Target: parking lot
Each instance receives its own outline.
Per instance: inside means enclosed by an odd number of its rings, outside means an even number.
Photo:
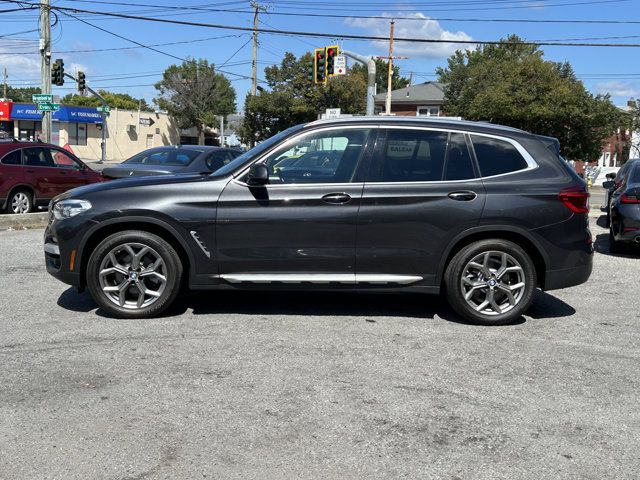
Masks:
[[[305,294],[208,293],[186,296],[166,317],[152,320],[115,320],[101,315],[88,293],[79,294],[45,274],[42,255],[42,230],[0,231],[0,479],[302,478],[445,478],[449,479],[540,478],[632,479],[640,472],[640,281],[640,255],[609,255],[607,231],[597,209],[591,213],[595,246],[594,274],[586,285],[538,295],[527,316],[515,325],[490,328],[463,324],[439,297]]]

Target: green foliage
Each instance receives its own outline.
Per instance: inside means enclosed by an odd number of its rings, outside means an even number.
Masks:
[[[388,81],[388,61],[381,59],[375,59],[376,67],[376,77],[377,93],[386,93]],[[400,70],[398,66],[394,64],[393,68],[392,79],[392,90],[395,90],[409,86],[409,79],[399,75]],[[351,73],[361,75],[364,79],[366,85],[367,73],[367,67],[360,63],[356,63],[351,69]]]
[[[309,68],[313,61],[313,53],[307,52],[298,58],[292,53],[286,52],[280,64],[265,68],[264,74],[270,91],[264,91],[255,97],[248,95],[245,104],[244,120],[240,133],[243,142],[251,144],[265,139],[293,125],[314,120],[328,108],[340,108],[343,114],[364,114],[366,109],[367,68],[359,64],[353,66],[348,75],[332,77],[327,85],[316,85],[308,79]],[[388,67],[386,61],[378,60],[377,79],[386,86]],[[395,89],[408,85],[408,80],[399,77],[399,69],[394,66],[393,84]]]
[[[9,86],[7,88],[7,98],[12,100],[13,102],[22,103],[32,103],[32,95],[41,93],[41,89],[38,87],[32,87],[16,88]]]
[[[153,111],[153,108],[143,99],[137,99],[125,93],[117,93],[104,90],[98,90],[98,93],[104,97],[110,107],[129,110],[138,110],[139,106],[142,111]],[[96,97],[90,94],[87,96],[82,96],[75,94],[67,94],[61,101],[63,104],[68,105],[95,107],[102,105],[102,101]]]
[[[608,96],[595,96],[589,93],[577,78],[568,63],[558,63],[544,60],[542,51],[536,46],[524,45],[519,37],[513,35],[506,39],[510,44],[478,46],[475,50],[458,51],[449,58],[447,68],[438,68],[439,81],[445,84],[445,102],[443,107],[446,114],[472,120],[485,120],[518,128],[534,133],[556,137],[560,140],[563,154],[566,158],[577,160],[591,160],[599,157],[604,139],[612,134],[624,121],[620,112],[611,102]]]
[[[165,70],[162,80],[155,85],[160,94],[154,101],[161,109],[165,110],[176,119],[182,128],[197,127],[200,145],[204,143],[204,130],[206,126],[217,126],[217,115],[227,116],[235,111],[236,92],[230,82],[224,75],[216,73],[214,65],[203,59],[184,61],[181,65],[172,65]]]

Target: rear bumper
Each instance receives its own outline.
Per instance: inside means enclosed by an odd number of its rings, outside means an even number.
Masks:
[[[566,269],[554,270],[548,270],[545,274],[545,281],[544,290],[546,291],[566,288],[579,285],[585,283],[591,275],[593,266],[591,261],[588,264]]]

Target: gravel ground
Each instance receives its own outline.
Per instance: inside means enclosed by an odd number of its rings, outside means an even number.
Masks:
[[[0,479],[279,479],[294,478],[599,479],[636,479],[640,470],[639,347],[640,341],[640,255],[612,256],[607,251],[607,233],[594,220],[595,270],[587,285],[538,295],[527,316],[514,326],[490,328],[462,324],[439,297],[303,294],[201,294],[184,297],[168,317],[151,320],[115,320],[102,316],[88,294],[79,294],[48,276],[43,267],[41,230],[0,232]]]

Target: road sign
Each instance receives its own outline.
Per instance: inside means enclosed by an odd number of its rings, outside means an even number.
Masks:
[[[330,108],[326,109],[325,117],[323,118],[339,118],[341,113],[341,109],[339,108]]]
[[[155,123],[153,119],[151,118],[141,118],[140,117],[139,122],[140,125],[149,127],[153,125]]]
[[[107,104],[106,106],[100,106],[96,107],[96,110],[99,112],[104,113],[108,113],[110,112],[110,108]]]
[[[49,103],[53,102],[53,95],[51,94],[33,94],[32,97],[32,101],[36,103],[43,103],[47,102]]]
[[[339,55],[334,58],[334,75],[345,75],[346,73],[346,56],[344,55]]]
[[[60,104],[48,102],[40,102],[42,103],[37,103],[37,110],[40,111],[55,111],[59,110],[60,106]]]

